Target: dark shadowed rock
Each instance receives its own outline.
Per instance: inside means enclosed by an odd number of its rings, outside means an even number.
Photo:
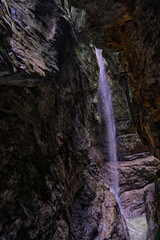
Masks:
[[[92,48],[78,44],[72,23],[65,10],[53,1],[33,1],[1,1],[0,5],[3,12],[0,18],[11,34],[3,34],[3,44],[6,40],[6,49],[0,44],[9,61],[1,55],[3,66],[0,82],[0,136],[1,182],[0,204],[1,216],[0,239],[68,239],[70,232],[70,210],[73,204],[74,196],[82,185],[82,171],[87,161],[88,149],[91,145],[91,134],[96,124],[96,105],[95,100],[97,88],[97,65]],[[5,70],[9,71],[9,74],[4,74]]]
[[[74,205],[74,209],[72,214],[72,218],[71,231],[74,236],[70,239],[83,240],[89,240],[93,239],[98,240],[113,240],[117,239],[122,240],[126,240],[130,239],[124,218],[121,214],[117,203],[113,195],[110,191],[108,186],[105,182],[101,171],[102,167],[101,163],[96,163],[96,158],[101,159],[100,155],[98,156],[92,147],[90,154],[94,163],[89,164],[84,170],[83,175],[84,187],[77,193]]]
[[[145,207],[145,211],[147,220],[148,227],[147,236],[147,240],[151,240],[156,238],[155,237],[159,227],[159,223],[157,221],[159,218],[157,211],[157,209],[155,207],[155,200],[159,200],[154,197],[156,197],[155,192],[155,184],[153,184],[145,191],[143,200],[144,200]]]
[[[124,214],[128,218],[140,216],[145,213],[145,208],[143,200],[144,191],[146,191],[155,180],[155,174],[159,165],[159,161],[155,158],[148,152],[148,148],[143,144],[138,134],[137,133],[132,120],[130,112],[129,103],[127,99],[127,93],[123,85],[121,86],[119,81],[117,81],[118,77],[110,73],[112,79],[112,100],[114,108],[114,113],[116,122],[117,140],[117,151],[119,163],[118,162],[119,175],[120,195],[120,199]]]
[[[151,151],[155,156],[159,157],[160,141],[160,136],[159,132],[160,124],[160,76],[159,59],[160,61],[159,47],[160,13],[159,15],[160,3],[157,1],[143,1],[135,0],[131,1],[129,0],[125,1],[121,0],[116,1],[110,0],[95,1],[85,0],[78,1],[74,0],[69,1],[75,6],[84,9],[86,13],[86,19],[88,23],[88,29],[93,40],[98,48],[106,49],[110,49],[114,52],[119,52],[119,60],[117,60],[118,67],[118,71],[123,79],[128,84],[129,90],[132,94],[132,99],[131,99],[134,109],[135,123],[139,132],[145,143],[149,146]]]
[[[152,156],[148,156],[150,157],[135,160],[131,161],[121,161],[118,163],[119,181],[119,193],[120,201],[123,213],[126,218],[132,218],[140,216],[144,214],[148,214],[146,211],[146,209],[144,201],[144,196],[145,192],[148,192],[151,187],[155,182],[156,181],[155,177],[157,169],[158,168],[160,167],[159,162],[160,161]],[[110,183],[110,174],[114,174],[114,172],[116,168],[113,163],[111,164],[107,163],[107,165],[106,169],[104,169],[106,182]],[[155,205],[155,204],[154,200],[153,202],[150,214],[152,215],[154,214],[154,210],[153,209]],[[152,191],[149,196],[155,199],[155,193],[156,192]],[[150,221],[148,216],[147,221],[149,220]]]
[[[88,23],[88,29],[93,40],[97,47],[104,49],[104,54],[105,58],[110,60],[108,48],[118,55],[116,59],[117,69],[113,68],[114,73],[118,74],[121,85],[124,85],[127,93],[128,103],[134,120],[134,124],[139,133],[144,144],[148,146],[153,155],[159,158],[160,156],[160,73],[159,63],[160,59],[159,48],[160,39],[159,35],[160,27],[160,5],[159,1],[153,1],[125,0],[127,1],[120,0],[116,1],[110,0],[104,0],[100,1],[96,0],[83,0],[79,1],[73,0],[69,1],[75,6],[83,9],[86,13],[86,19]],[[130,147],[127,140],[121,138],[124,143],[120,142],[126,149],[131,150],[136,154],[137,148],[136,143],[132,145],[132,149],[128,148]],[[122,131],[120,126],[124,126],[131,134],[131,132],[128,126],[129,120],[119,123],[119,132]],[[157,203],[157,216],[159,216],[160,208]],[[125,161],[124,156],[121,155],[121,159]],[[160,217],[155,221],[159,221]],[[129,159],[130,155],[126,157]]]
[[[128,163],[129,162],[119,162],[119,169],[120,191],[120,197],[122,205],[125,210],[125,215],[130,218],[140,216],[145,213],[145,209],[143,200],[143,196],[145,191],[150,188],[151,184],[155,182],[155,176],[158,166],[159,168],[159,163],[158,159],[157,159],[152,156],[149,157],[135,160]]]
[[[1,212],[0,238],[4,240],[35,239],[59,240],[80,239],[124,239],[129,240],[124,219],[121,215],[115,199],[104,182],[99,166],[94,161],[93,157],[96,151],[88,156],[88,150],[95,142],[95,130],[98,120],[96,108],[97,77],[97,65],[93,48],[77,40],[80,38],[77,26],[74,25],[68,4],[64,1],[38,0],[34,1],[30,0],[24,1],[13,0],[7,1],[0,1],[0,32],[1,36],[0,45],[0,62],[3,66],[0,70],[0,83],[1,87],[0,102],[0,124],[1,184],[0,206]]]

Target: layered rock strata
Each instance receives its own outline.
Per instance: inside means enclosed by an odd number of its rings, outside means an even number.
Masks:
[[[148,152],[148,148],[142,144],[141,140],[133,124],[129,108],[126,94],[123,87],[119,83],[116,79],[112,80],[114,76],[110,74],[108,74],[107,78],[111,85],[112,93],[112,99],[114,110],[114,115],[116,124],[117,142],[118,169],[119,173],[119,193],[121,205],[123,209],[123,213],[127,218],[131,218],[139,216],[145,213],[145,209],[143,199],[143,195],[145,190],[155,181],[155,176],[157,169],[159,165],[158,160],[154,157]],[[104,142],[105,134],[104,124],[102,119],[100,128],[99,141],[103,154],[107,162],[107,147]],[[115,167],[111,160],[111,163],[107,163],[108,168],[105,176],[106,182],[110,182],[111,177],[114,173],[116,166]]]
[[[157,169],[159,166],[158,160],[152,156],[149,157],[135,160],[131,162],[120,162],[119,164],[119,168],[120,190],[120,200],[124,210],[125,208],[125,215],[127,218],[131,218],[143,215],[145,212],[144,199],[143,201],[144,192],[148,190],[152,184],[154,185],[155,180],[155,176]],[[155,194],[154,191],[152,197],[154,198]]]
[[[141,1],[137,0],[129,1],[117,0],[119,1],[108,0],[99,1],[83,0],[79,1],[73,0],[69,1],[75,6],[84,9],[86,13],[86,18],[88,22],[88,27],[91,37],[94,41],[97,47],[105,49],[108,48],[115,52],[119,52],[119,61],[117,61],[119,68],[119,72],[127,82],[133,98],[131,100],[134,107],[135,124],[142,137],[144,142],[149,146],[151,151],[155,156],[159,157],[160,141],[160,134],[159,130],[160,126],[160,72],[159,63],[160,57],[158,48],[160,39],[159,35],[160,25],[160,13],[159,15],[160,3],[157,1]]]
[[[127,1],[120,0],[116,1],[110,0],[109,1],[105,0],[100,1],[82,0],[81,1],[69,0],[73,5],[85,10],[90,35],[98,48],[106,49],[110,49],[118,55],[117,61],[118,67],[118,75],[121,76],[120,79],[121,84],[125,86],[131,111],[134,118],[134,123],[143,141],[149,148],[153,155],[159,158],[160,156],[160,106],[159,102],[160,98],[160,72],[159,63],[160,57],[158,48],[160,40],[159,34],[160,26],[160,10],[160,3],[157,1],[141,1],[135,0],[131,1],[127,0]],[[160,209],[157,201],[157,216],[159,216]],[[108,61],[108,54],[104,54],[104,55]]]
[[[65,240],[72,239],[112,239],[129,239],[124,220],[119,211],[116,201],[105,184],[99,169],[95,164],[91,163],[92,158],[88,158],[88,151],[95,141],[94,131],[98,122],[96,109],[97,77],[97,64],[92,47],[78,42],[78,38],[67,1],[36,0],[32,1],[5,0],[0,2],[0,33],[1,37],[0,44],[0,60],[1,64],[0,79],[1,90],[0,99],[0,124],[1,184],[0,207],[1,211],[0,228],[0,239],[50,239],[54,240],[61,239]],[[83,218],[79,221],[79,210],[83,207]],[[88,202],[79,203],[79,198],[89,198]],[[87,225],[81,229],[81,222],[85,217]],[[89,229],[91,235],[87,235],[85,228]]]
[[[1,47],[9,62],[1,55],[1,61],[3,61],[3,68],[1,72],[0,89],[0,121],[1,169],[1,194],[0,199],[1,216],[0,239],[68,239],[70,234],[70,216],[75,194],[83,184],[81,175],[88,155],[87,151],[90,146],[91,130],[96,124],[96,105],[94,101],[97,90],[97,64],[91,48],[84,48],[78,44],[71,20],[64,9],[52,1],[9,1],[2,1],[1,5],[3,25],[7,28],[1,29],[1,34],[6,48]],[[6,32],[2,30],[10,31],[10,35]],[[8,76],[4,75],[8,70]]]
[[[158,219],[160,219],[160,216],[158,216],[159,212],[158,214],[156,210],[160,206],[156,205],[156,209],[155,206],[155,198],[158,197],[156,193],[155,192],[155,184],[151,184],[151,186],[145,191],[144,198],[145,210],[148,224],[147,239],[148,240],[150,240],[155,239],[157,232],[159,228],[159,224]],[[159,199],[156,200],[158,200],[157,205],[158,203],[159,205]]]
[[[122,240],[129,240],[130,238],[125,220],[121,214],[117,203],[107,184],[105,183],[102,169],[106,167],[102,160],[102,154],[98,153],[96,149],[92,147],[89,152],[89,158],[91,162],[85,169],[83,175],[84,186],[77,192],[76,197],[74,204],[74,208],[72,216],[73,223],[71,225],[71,231],[73,235],[71,239],[80,240],[78,239],[87,240],[93,239],[96,240],[113,240],[117,239]]]
[[[135,128],[134,127],[130,112],[129,105],[126,93],[123,86],[119,85],[119,81],[114,80],[112,84],[112,91],[114,111],[116,123],[117,137],[117,149],[118,159],[119,183],[120,189],[119,191],[121,204],[125,215],[127,218],[131,218],[135,217],[140,216],[145,213],[145,208],[144,204],[143,197],[145,191],[151,187],[149,186],[157,180],[155,178],[157,169],[160,167],[159,161],[148,152],[148,148],[143,144]],[[152,197],[154,198],[154,193]]]

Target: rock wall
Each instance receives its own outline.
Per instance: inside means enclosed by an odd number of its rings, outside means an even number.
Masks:
[[[1,174],[1,192],[0,199],[1,216],[0,239],[69,239],[70,231],[71,211],[75,194],[82,185],[82,171],[88,155],[88,149],[91,144],[91,133],[96,124],[96,105],[94,101],[97,90],[97,65],[92,48],[78,45],[71,20],[64,9],[52,1],[23,1],[3,1],[0,8],[4,13],[1,18],[10,31],[10,36],[3,32],[3,43],[7,45],[6,49],[1,48],[9,59],[8,63],[2,54],[0,60],[4,62],[0,80],[1,89],[0,100],[0,118]]]
[[[159,210],[158,197],[155,192],[156,172],[160,167],[159,160],[151,155],[147,147],[143,145],[141,140],[134,126],[133,117],[133,105],[131,101],[132,97],[126,84],[124,79],[124,75],[120,75],[117,73],[116,64],[114,67],[113,54],[112,55],[112,60],[109,64],[110,69],[109,73],[112,84],[112,89],[113,103],[116,122],[117,138],[117,147],[119,164],[118,165],[119,176],[120,192],[120,199],[123,213],[126,218],[131,218],[139,216],[145,214],[147,218],[148,228],[147,239],[154,239],[157,230],[159,215]]]
[[[159,63],[160,57],[158,48],[160,39],[159,35],[160,25],[160,3],[157,1],[141,1],[137,0],[127,1],[120,0],[116,1],[111,0],[107,1],[105,0],[101,1],[81,0],[82,1],[69,0],[75,6],[83,9],[86,13],[86,17],[88,24],[88,29],[90,32],[90,36],[97,47],[105,50],[109,49],[118,54],[117,63],[119,76],[121,76],[122,84],[125,82],[128,100],[136,128],[142,139],[144,144],[148,146],[152,154],[160,159],[160,134],[159,130],[160,126],[160,107],[159,103],[160,95],[160,72]],[[160,211],[158,206],[157,211],[157,217]]]
[[[96,239],[100,240],[107,239],[124,239],[129,240],[128,232],[125,228],[125,222],[119,211],[116,201],[103,181],[103,177],[100,171],[104,163],[101,161],[101,168],[98,164],[100,157],[94,163],[92,155],[94,151],[92,147],[95,143],[95,129],[98,123],[96,100],[98,76],[97,65],[93,48],[85,43],[79,43],[79,33],[74,25],[67,1],[38,0],[34,1],[5,0],[0,2],[0,61],[1,65],[0,74],[0,82],[1,88],[0,93],[0,125],[1,183],[2,187],[0,197],[0,238],[4,240],[11,239],[50,239],[54,240],[61,239],[67,240],[72,239]],[[84,218],[87,223],[84,227]]]
[[[109,78],[111,83],[112,95],[112,99],[114,110],[115,121],[116,125],[117,143],[117,147],[118,161],[129,161],[133,159],[139,158],[144,156],[144,157],[149,155],[149,151],[147,147],[143,144],[134,126],[132,118],[129,107],[128,101],[124,87],[119,84],[120,80],[120,78],[114,78],[114,75],[110,78],[108,74],[108,78]],[[113,80],[111,80],[112,77]]]
[[[120,197],[121,203],[123,207],[125,215],[127,218],[131,218],[143,215],[144,214],[148,215],[145,211],[144,199],[143,198],[145,192],[149,189],[152,184],[154,185],[155,179],[155,174],[159,165],[158,160],[152,156],[144,158],[140,159],[139,159],[129,162],[120,162],[119,164],[119,168],[120,190]],[[151,198],[154,198],[155,194],[154,190]]]
[[[144,198],[145,210],[148,224],[147,239],[148,240],[150,240],[155,239],[157,232],[159,228],[159,224],[158,219],[160,219],[160,216],[158,216],[157,208],[159,207],[159,199],[157,202],[155,207],[155,198],[157,198],[157,193],[155,193],[155,184],[151,184],[149,188],[145,191]]]
[[[142,142],[134,126],[131,116],[126,93],[123,86],[119,84],[120,80],[118,76],[111,74],[110,69],[108,69],[107,79],[110,83],[112,91],[112,99],[114,110],[114,114],[116,126],[117,144],[118,165],[119,179],[119,193],[121,205],[123,213],[126,218],[131,218],[135,217],[140,216],[145,213],[145,207],[143,199],[144,192],[146,191],[155,180],[156,171],[160,166],[159,161],[148,152],[148,148],[142,144]],[[107,163],[108,167],[104,169],[106,182],[110,182],[110,175],[108,171],[114,172],[115,167],[113,163],[111,165]],[[104,136],[105,132],[103,128],[103,120],[101,124],[102,129],[99,142],[102,147],[103,153],[106,153],[107,146],[103,143],[104,141]],[[104,155],[107,156],[107,154]]]
[[[89,152],[90,165],[88,164],[83,173],[83,177],[84,185],[76,195],[76,198],[74,204],[74,208],[72,216],[73,223],[71,225],[72,239],[80,240],[78,239],[87,240],[93,239],[96,240],[113,240],[117,239],[124,240],[129,240],[130,238],[125,220],[121,214],[117,202],[114,197],[104,179],[102,168],[103,170],[106,166],[103,161],[101,153],[97,151],[93,146]]]
[[[159,103],[160,95],[160,74],[159,63],[160,57],[158,48],[160,39],[159,36],[160,22],[159,20],[160,16],[159,12],[160,6],[159,2],[150,0],[148,1],[131,0],[125,1],[121,0],[115,1],[111,0],[107,1],[106,0],[100,1],[96,0],[92,1],[88,0],[74,1],[76,0],[69,0],[73,5],[85,10],[88,23],[88,28],[90,32],[90,36],[98,47],[104,49],[108,48],[115,52],[119,52],[119,72],[126,80],[133,95],[132,103],[134,107],[135,124],[144,142],[150,147],[150,151],[156,156],[159,157],[160,142],[159,128],[160,120],[160,107]]]

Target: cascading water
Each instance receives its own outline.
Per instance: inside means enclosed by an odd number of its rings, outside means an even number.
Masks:
[[[110,187],[119,204],[119,196],[118,192],[119,186],[118,174],[117,163],[117,158],[116,137],[116,132],[114,116],[113,112],[112,101],[110,85],[108,81],[107,80],[106,70],[107,64],[105,60],[102,56],[102,50],[96,49],[96,54],[98,62],[100,69],[99,77],[98,98],[98,111],[100,116],[104,123],[105,127],[104,126],[105,131],[104,142],[106,143],[108,159],[110,163],[110,164],[114,166],[114,171],[110,171]]]
[[[131,238],[131,240],[146,240],[147,229],[147,225],[146,218],[145,216],[141,216],[136,218],[130,219],[126,219]]]
[[[103,154],[106,161],[109,161],[110,165],[109,169],[110,181],[110,188],[116,199],[118,203],[121,213],[124,214],[124,212],[119,199],[119,181],[118,176],[117,157],[116,136],[116,132],[114,116],[112,104],[112,98],[110,86],[108,79],[107,81],[107,77],[106,70],[107,64],[105,60],[102,56],[102,50],[96,49],[96,54],[100,70],[99,76],[98,99],[98,112],[101,118],[102,123],[103,127],[103,131],[102,134],[104,138],[103,141],[104,148],[103,149]],[[147,225],[145,217],[140,217],[138,218],[132,219],[128,219],[127,222],[130,234],[132,240],[144,239],[145,240],[146,238]],[[106,153],[106,149],[107,147],[107,151]]]

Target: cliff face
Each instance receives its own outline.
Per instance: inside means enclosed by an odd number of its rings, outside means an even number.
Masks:
[[[91,36],[97,46],[104,49],[108,48],[115,52],[119,52],[119,60],[117,60],[119,67],[119,72],[124,79],[128,84],[133,96],[132,103],[134,107],[135,124],[144,142],[149,146],[151,151],[155,156],[159,157],[160,141],[159,129],[160,127],[160,74],[159,63],[160,57],[158,48],[160,39],[159,36],[160,22],[159,20],[160,16],[159,12],[160,6],[159,2],[155,1],[140,1],[136,0],[130,1],[121,1],[123,0],[115,1],[111,0],[107,1],[100,1],[96,0],[92,1],[88,0],[74,1],[76,0],[69,0],[73,5],[85,10]]]
[[[110,59],[109,48],[115,55],[115,60],[118,67],[117,69],[113,68],[112,70],[120,77],[120,83],[124,86],[127,93],[128,101],[134,122],[136,128],[142,139],[144,144],[148,145],[149,149],[154,156],[160,158],[160,106],[159,102],[160,98],[160,72],[159,63],[160,57],[158,48],[160,39],[159,35],[160,25],[160,3],[157,1],[137,1],[139,0],[125,1],[121,0],[117,1],[110,0],[108,1],[104,0],[100,1],[83,0],[79,1],[73,0],[69,1],[75,6],[83,9],[86,13],[86,19],[88,23],[88,31],[96,46],[104,50],[103,53],[109,64]],[[159,207],[158,198],[154,199],[154,191],[150,191],[151,185],[147,191],[151,197],[144,197],[149,226],[148,238],[152,239],[158,222],[159,222]],[[137,144],[132,144],[133,148],[128,149],[133,153]],[[155,208],[155,199],[156,201],[156,218],[153,213]],[[127,170],[125,162],[122,170]],[[119,141],[121,147],[125,141]],[[143,191],[140,195],[135,192],[135,196],[141,195],[142,198]],[[153,176],[156,170],[156,162],[155,169],[152,176]],[[128,122],[126,126],[128,130]],[[126,146],[128,146],[128,140]]]
[[[97,89],[97,64],[92,49],[78,44],[71,21],[66,13],[67,10],[52,1],[2,1],[1,6],[3,26],[1,30],[3,45],[1,45],[3,68],[1,70],[0,87],[0,118],[1,174],[1,198],[0,202],[1,218],[0,236],[4,239],[67,239],[70,233],[70,221],[71,211],[75,194],[82,185],[82,171],[88,155],[88,149],[91,144],[91,132],[95,126],[96,105],[94,100]]]
[[[128,229],[124,217],[121,215],[119,207],[117,202],[110,190],[106,182],[103,170],[107,168],[107,166],[102,159],[102,154],[93,147],[89,151],[89,155],[88,155],[90,163],[86,166],[83,172],[83,182],[84,184],[81,189],[77,192],[74,203],[71,226],[72,238],[70,239],[95,240],[113,240],[117,239],[122,240],[130,240]]]
[[[0,89],[0,127],[1,181],[2,189],[0,197],[1,218],[0,237],[4,239],[77,239],[92,240],[130,239],[125,223],[114,198],[104,180],[104,170],[106,170],[102,157],[96,150],[96,143],[95,129],[98,123],[96,100],[98,76],[98,69],[93,48],[82,41],[85,36],[74,23],[87,26],[84,20],[84,11],[79,15],[78,10],[70,9],[67,1],[37,0],[20,1],[16,0],[2,0],[0,4]],[[155,155],[159,156],[159,84],[159,67],[158,62],[159,26],[158,3],[138,1],[72,1],[72,3],[85,9],[90,31],[90,36],[99,48],[108,48],[120,53],[116,59],[121,81],[127,85],[128,99],[134,110],[135,122],[143,138],[148,144]],[[115,104],[117,111],[117,129],[119,136],[118,147],[120,160],[142,157],[141,153],[147,150],[141,142],[132,125],[128,109],[124,112]],[[143,166],[137,161],[132,164],[137,164],[131,172],[126,163],[120,163],[121,185],[125,186],[125,191],[129,190],[128,184],[124,184],[131,173],[136,187],[140,188],[133,175],[139,173],[140,177],[144,166],[148,169],[149,177],[145,175],[146,184],[150,184],[158,163],[152,159],[144,162]],[[115,95],[119,99],[119,87],[115,86]],[[125,107],[126,99],[122,99],[121,107]],[[147,166],[152,163],[154,170]],[[156,44],[151,44],[152,40]],[[126,136],[121,135],[125,132]]]
[[[104,182],[101,170],[104,164],[97,155],[95,148],[95,129],[98,122],[96,101],[98,77],[98,69],[93,48],[79,41],[75,26],[66,1],[39,0],[35,1],[30,0],[24,1],[0,1],[0,33],[1,37],[0,44],[0,60],[1,64],[0,75],[0,125],[1,183],[0,208],[1,212],[0,227],[0,239],[50,239],[54,240],[61,239],[82,239],[86,240],[96,239],[100,240],[107,239],[130,239],[115,199]]]
[[[119,76],[117,77],[112,75],[110,79],[112,91],[112,99],[116,124],[117,140],[118,167],[119,177],[119,184],[120,188],[119,191],[121,204],[126,218],[131,218],[135,217],[140,216],[145,213],[144,197],[144,192],[148,191],[155,182],[155,177],[157,169],[160,167],[159,160],[154,157],[148,152],[148,147],[144,146],[134,126],[131,116],[128,102],[126,93],[123,84],[121,87]],[[150,195],[154,200],[155,193],[150,191]]]

